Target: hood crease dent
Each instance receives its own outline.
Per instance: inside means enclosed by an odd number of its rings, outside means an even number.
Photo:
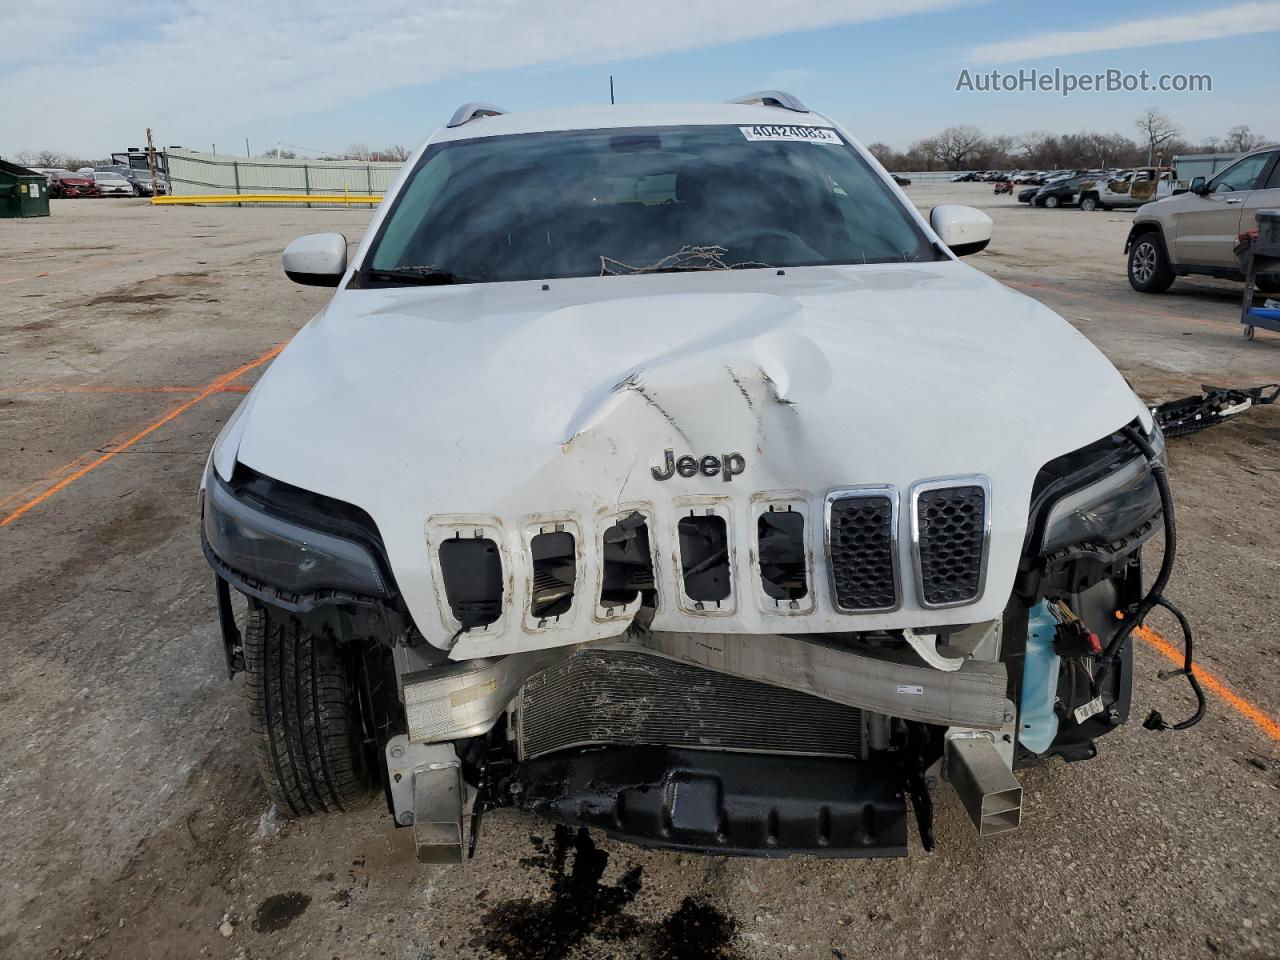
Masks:
[[[675,524],[693,508],[712,505],[733,520],[734,630],[745,633],[848,631],[988,620],[998,616],[1008,599],[1025,529],[1032,483],[1040,465],[1147,414],[1122,377],[1087,339],[1052,311],[957,261],[898,264],[636,276],[522,282],[341,291],[280,355],[254,388],[252,415],[240,418],[238,459],[262,474],[360,506],[375,519],[415,622],[430,642],[444,647],[452,631],[432,577],[427,532],[432,517],[477,517],[500,532],[504,566],[520,558],[529,518],[570,517],[582,531],[580,584],[571,613],[533,637],[519,606],[525,574],[510,581],[515,609],[485,631],[470,631],[456,643],[454,657],[493,655],[623,633],[631,620],[595,621],[601,534],[624,505],[642,504],[651,513],[659,602],[652,629],[722,633],[724,617],[694,615],[680,606]],[[769,491],[804,492],[807,540],[815,558],[822,554],[821,503],[829,489],[862,484],[894,484],[903,498],[901,544],[910,543],[907,491],[919,479],[981,473],[991,479],[991,546],[985,595],[964,610],[920,610],[905,572],[903,610],[892,613],[845,616],[834,611],[822,576],[812,577],[819,602],[804,616],[771,616],[753,572],[752,498]],[[746,468],[739,475],[654,478],[667,450],[696,457],[741,454]]]

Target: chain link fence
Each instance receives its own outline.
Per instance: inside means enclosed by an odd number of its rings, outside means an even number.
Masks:
[[[166,155],[171,196],[272,195],[299,195],[299,206],[332,206],[343,205],[321,200],[306,202],[307,195],[333,196],[337,194],[380,197],[388,190],[402,167],[400,162],[325,161],[308,159],[238,158],[193,151],[170,149]],[[365,205],[375,207],[379,199],[371,199]],[[265,205],[246,200],[244,206]],[[349,205],[362,205],[353,200]]]

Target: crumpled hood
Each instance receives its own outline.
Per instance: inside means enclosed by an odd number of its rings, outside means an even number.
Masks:
[[[978,473],[991,477],[993,540],[988,591],[973,620],[995,616],[1007,600],[1035,473],[1045,461],[1109,433],[1145,411],[1116,369],[1089,342],[1056,314],[959,262],[939,263],[620,277],[458,286],[341,291],[276,360],[249,397],[237,457],[261,473],[362,506],[374,517],[385,540],[398,580],[424,633],[442,629],[430,578],[423,527],[431,515],[483,515],[511,528],[518,543],[521,518],[567,511],[587,521],[617,504],[696,495],[730,496],[743,502],[759,491],[803,491],[819,500],[831,487],[871,483],[909,484],[928,477]],[[741,454],[742,474],[655,479],[669,448],[675,457]],[[957,611],[916,611],[913,621],[955,622]],[[875,617],[843,618],[838,629],[873,628]]]

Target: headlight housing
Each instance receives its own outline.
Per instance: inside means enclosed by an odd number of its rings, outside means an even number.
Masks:
[[[373,550],[357,538],[318,528],[288,515],[287,506],[263,500],[255,491],[235,490],[212,470],[207,473],[202,522],[204,538],[210,551],[231,570],[260,583],[293,594],[303,595],[332,590],[385,598],[393,592]],[[258,476],[259,488],[276,482]],[[343,504],[348,512],[357,509]],[[276,484],[287,491],[297,490]]]
[[[1048,485],[1039,505],[1044,511],[1043,522],[1034,525],[1032,546],[1043,556],[1073,545],[1085,543],[1113,543],[1132,534],[1160,513],[1161,504],[1151,465],[1126,439],[1114,444],[1103,441],[1060,460],[1072,462],[1073,469]],[[1162,461],[1164,454],[1163,437],[1156,428],[1150,438]]]

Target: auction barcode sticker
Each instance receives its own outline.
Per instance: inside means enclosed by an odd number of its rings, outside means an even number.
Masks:
[[[836,131],[831,128],[785,125],[753,125],[740,127],[741,132],[748,141],[774,141],[807,142],[836,145],[841,145],[842,141]]]

